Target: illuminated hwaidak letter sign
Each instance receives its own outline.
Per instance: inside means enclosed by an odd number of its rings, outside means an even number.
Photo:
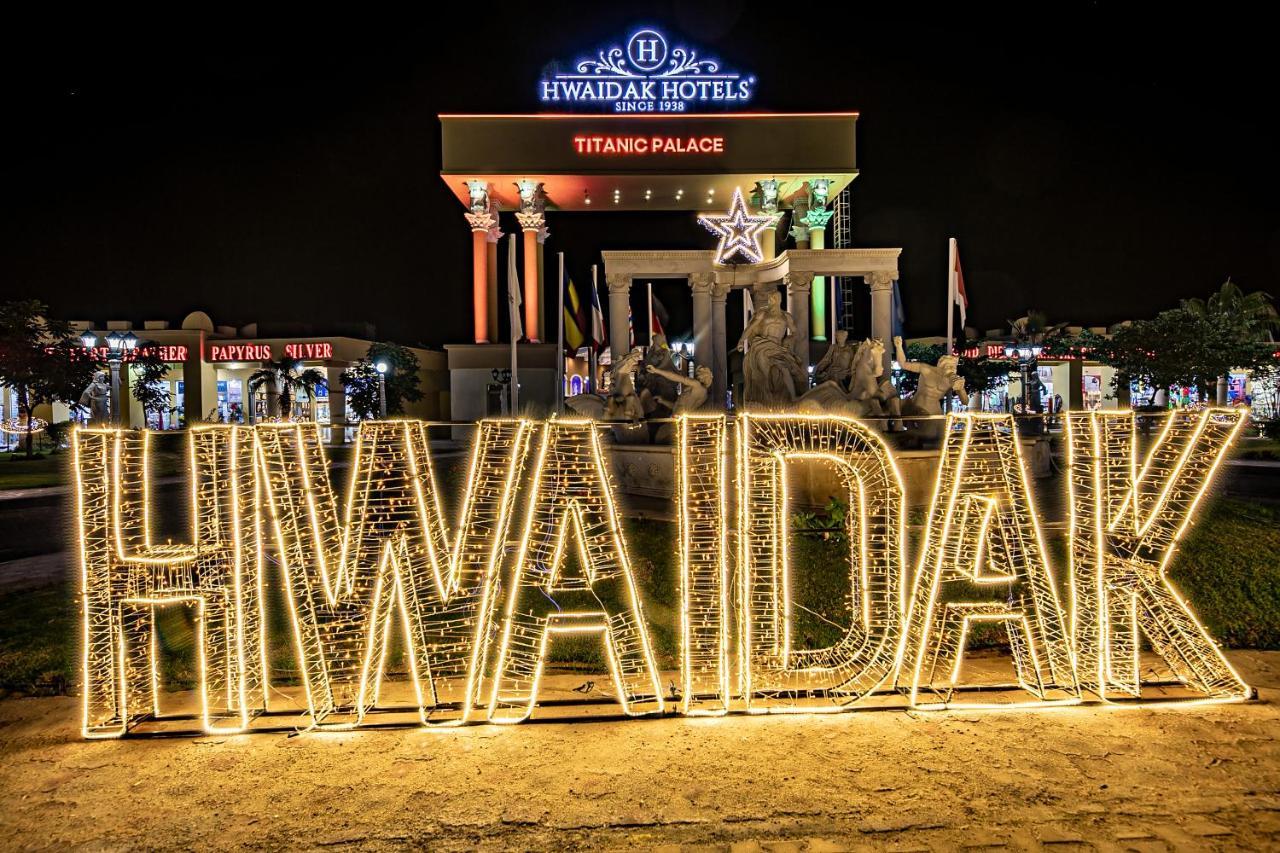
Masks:
[[[623,46],[614,46],[598,51],[597,56],[576,61],[573,72],[549,74],[539,82],[539,100],[550,105],[603,107],[619,113],[640,112],[691,112],[700,107],[740,107],[750,100],[756,77],[724,71],[717,60],[700,58],[694,50],[681,46],[670,46],[665,36],[656,29],[646,28],[632,33]]]
[[[1069,413],[1070,561],[1056,570],[1045,545],[1011,416],[956,414],[946,424],[932,498],[911,566],[907,557],[905,488],[893,454],[874,427],[843,417],[773,413],[686,416],[677,423],[677,674],[663,674],[655,651],[653,611],[644,601],[618,513],[602,425],[584,420],[485,420],[477,425],[455,518],[446,511],[422,421],[362,423],[345,500],[335,496],[317,424],[203,425],[188,431],[193,541],[185,545],[153,541],[147,471],[149,432],[81,428],[74,438],[82,583],[84,736],[117,738],[163,710],[156,617],[162,608],[186,608],[195,622],[200,724],[209,732],[247,731],[278,695],[269,664],[268,621],[290,638],[306,714],[315,729],[356,728],[376,709],[410,710],[424,726],[520,722],[536,711],[551,642],[568,634],[598,644],[611,676],[611,696],[625,715],[842,711],[897,702],[921,709],[981,706],[994,687],[966,678],[964,664],[972,626],[987,623],[1003,630],[1012,653],[1014,684],[994,686],[1027,708],[1144,699],[1139,651],[1143,637],[1178,683],[1177,701],[1240,701],[1253,695],[1165,575],[1171,556],[1244,419],[1236,410],[1175,413],[1143,461],[1137,455],[1132,412]],[[810,648],[796,635],[805,565],[791,556],[789,470],[814,461],[833,467],[849,510],[839,547],[848,567],[831,645]],[[412,707],[381,700],[393,637],[403,645]]]

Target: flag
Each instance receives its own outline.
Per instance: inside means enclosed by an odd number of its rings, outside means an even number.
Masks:
[[[594,270],[593,273],[593,285],[591,291],[591,341],[594,348],[598,353],[607,344],[603,314],[597,287],[594,281]]]
[[[562,284],[564,291],[564,344],[566,354],[570,357],[575,357],[580,348],[585,345],[585,338],[586,318],[584,308],[579,299],[577,289],[570,278],[566,275]]]
[[[521,309],[522,305],[521,288],[517,272],[515,235],[511,234],[508,246],[508,293],[511,339],[513,343],[521,339],[524,335],[521,318]]]
[[[632,311],[630,305],[628,305],[628,342],[629,348],[635,348],[635,336],[632,315]]]
[[[651,342],[654,335],[665,335],[663,320],[667,313],[659,300],[652,295],[651,286],[649,292],[651,300],[650,313],[651,320],[650,337]]]
[[[904,309],[899,287],[899,282],[895,279],[892,284],[892,337],[902,337],[905,318]]]
[[[956,240],[952,237],[951,247],[952,268],[949,272],[950,280],[949,284],[953,302],[959,309],[962,331],[966,324],[967,294],[965,289],[962,270]]]

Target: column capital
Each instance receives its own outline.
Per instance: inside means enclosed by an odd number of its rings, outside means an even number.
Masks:
[[[537,242],[543,245],[549,236],[549,229],[544,225],[537,231]]]
[[[691,290],[695,293],[711,293],[715,282],[715,277],[714,273],[694,273],[687,276]]]
[[[606,283],[610,294],[619,293],[629,293],[632,285],[632,276],[624,274],[612,274],[606,273]]]
[[[787,273],[783,278],[789,292],[808,292],[811,288],[815,275],[812,271],[795,271]]]
[[[713,301],[724,301],[731,289],[730,283],[724,283],[713,280],[710,291]]]
[[[543,228],[545,221],[544,216],[539,212],[530,212],[518,211],[516,214],[517,221],[523,231],[537,231]]]
[[[798,222],[789,229],[789,236],[799,242],[807,242],[809,238],[809,227],[801,222]]]
[[[876,271],[862,275],[871,292],[887,290],[891,288],[893,280],[897,277],[896,271]]]
[[[818,208],[810,208],[802,220],[807,227],[811,229],[825,229],[827,224],[834,214],[833,210]]]
[[[472,231],[488,232],[496,228],[497,224],[496,217],[488,213],[477,214],[468,212],[464,215]]]

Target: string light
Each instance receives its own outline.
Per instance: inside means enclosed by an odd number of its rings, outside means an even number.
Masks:
[[[151,540],[148,458],[150,433],[111,429],[78,429],[73,436],[81,578],[83,704],[81,729],[86,737],[120,737],[140,719],[160,712],[159,662],[154,620],[156,608],[177,605],[194,606],[201,723],[206,732],[232,732],[244,729],[252,716],[265,708],[265,675],[263,670],[255,490],[252,472],[252,430],[244,427],[200,425],[189,430],[193,543],[155,545]]]
[[[193,540],[179,544],[152,541],[148,432],[95,428],[73,431],[82,596],[83,735],[115,738],[162,710],[156,610],[187,607],[194,617],[201,727],[208,732],[244,731],[268,705],[264,591],[276,564],[308,709],[316,728],[351,728],[378,706],[393,634],[402,635],[415,709],[422,723],[519,722],[534,713],[551,640],[570,633],[600,638],[619,704],[628,715],[662,712],[666,706],[642,600],[624,541],[598,424],[584,419],[493,419],[478,423],[456,522],[448,524],[423,421],[365,422],[358,433],[350,482],[340,512],[317,424],[199,425],[187,431]],[[1200,702],[1238,701],[1253,695],[1165,574],[1176,547],[1244,420],[1235,409],[1173,414],[1139,468],[1131,411],[1068,414],[1071,566],[1064,599],[1055,584],[1011,416],[974,413],[949,416],[914,577],[907,569],[903,477],[878,430],[849,417],[776,413],[738,414],[732,436],[725,414],[678,418],[679,710],[686,714],[843,710],[895,686],[914,708],[948,708],[956,703],[971,626],[997,622],[1007,633],[1019,686],[1031,694],[1030,708],[1081,701],[1081,686],[1103,701],[1142,699],[1139,633]],[[802,609],[790,547],[789,466],[816,461],[835,467],[847,506],[848,586],[839,639],[824,649],[801,648],[795,621]],[[521,526],[513,524],[521,493]]]
[[[731,627],[729,558],[731,547],[725,534],[729,522],[726,448],[727,418],[723,415],[685,415],[678,419],[678,444],[680,452],[676,489],[679,505],[681,712],[693,715],[717,715],[729,712],[731,699],[730,631]]]
[[[905,491],[891,454],[877,431],[853,419],[834,416],[751,414],[738,416],[739,564],[738,570],[739,688],[748,710],[838,710],[870,693],[893,675],[904,609],[903,595]],[[791,508],[787,485],[788,464],[804,460],[827,462],[837,470],[847,503],[850,580],[845,634],[832,646],[809,650],[795,648],[792,627],[795,602],[789,549]]]
[[[1198,504],[1244,422],[1244,412],[1233,409],[1207,409],[1199,413],[1173,412],[1138,470],[1134,412],[1070,412],[1067,418],[1071,505],[1071,555],[1075,597],[1072,629],[1079,656],[1080,677],[1085,687],[1105,700],[1112,694],[1140,697],[1139,630],[1178,679],[1210,699],[1236,702],[1254,693],[1236,672],[1167,576],[1167,568]]]
[[[517,482],[528,450],[529,423],[521,420],[485,420],[478,428],[457,527],[452,542],[430,460],[426,424],[412,421],[363,422],[354,453],[356,466],[346,500],[346,523],[340,527],[317,424],[266,425],[258,428],[259,461],[310,713],[318,727],[354,727],[378,701],[393,623],[398,623],[407,642],[406,662],[424,724],[468,721],[478,695],[478,676],[485,671],[498,570],[503,554]]]
[[[519,722],[532,715],[551,639],[558,634],[594,633],[601,637],[608,666],[624,714],[660,713],[665,706],[641,599],[626,550],[601,447],[598,425],[589,420],[555,419],[543,423],[541,444],[531,483],[530,505],[511,576],[502,634],[496,658],[489,720],[501,723]],[[577,540],[579,575],[565,573],[566,549],[570,538]]]
[[[28,418],[15,417],[0,421],[0,432],[12,435],[22,435],[39,433],[48,426],[48,422],[43,419],[34,417]]]
[[[773,217],[749,214],[740,189],[735,188],[728,212],[723,215],[701,215],[697,220],[712,233],[720,237],[715,258],[716,264],[728,264],[739,254],[749,263],[759,263],[763,257],[760,241],[760,233],[773,222]],[[708,205],[712,200],[713,188],[708,194]]]
[[[956,687],[963,683],[962,665],[970,626],[976,622],[1002,623],[1006,628],[1018,684],[1038,700],[1078,701],[1079,693],[1067,619],[1055,585],[1037,516],[1032,503],[1012,415],[969,412],[947,418],[938,470],[913,588],[907,630],[902,639],[902,663],[898,685],[909,693],[913,707],[946,707],[952,704]],[[995,592],[993,598],[966,599],[966,585]]]

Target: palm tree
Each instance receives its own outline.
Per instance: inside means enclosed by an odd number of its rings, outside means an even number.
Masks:
[[[269,395],[274,391],[279,397],[280,416],[285,420],[290,420],[294,398],[301,392],[314,399],[316,389],[326,381],[324,373],[316,368],[301,369],[301,362],[293,359],[280,359],[282,360],[264,362],[263,367],[253,373],[248,380],[248,386],[251,393],[255,393],[265,385]]]
[[[1216,316],[1239,323],[1242,331],[1248,340],[1261,341],[1269,340],[1271,331],[1280,325],[1280,318],[1269,294],[1259,291],[1246,294],[1229,277],[1216,293],[1211,294],[1207,300],[1195,299],[1181,300],[1181,306],[1184,311],[1199,317]]]
[[[1264,342],[1273,340],[1272,331],[1280,326],[1280,318],[1269,294],[1261,291],[1246,293],[1228,277],[1218,290],[1205,300],[1194,298],[1181,301],[1182,311],[1197,317],[1220,320],[1238,329],[1240,337],[1244,342]],[[1226,403],[1228,377],[1222,376],[1218,378],[1216,391],[1217,403]]]

